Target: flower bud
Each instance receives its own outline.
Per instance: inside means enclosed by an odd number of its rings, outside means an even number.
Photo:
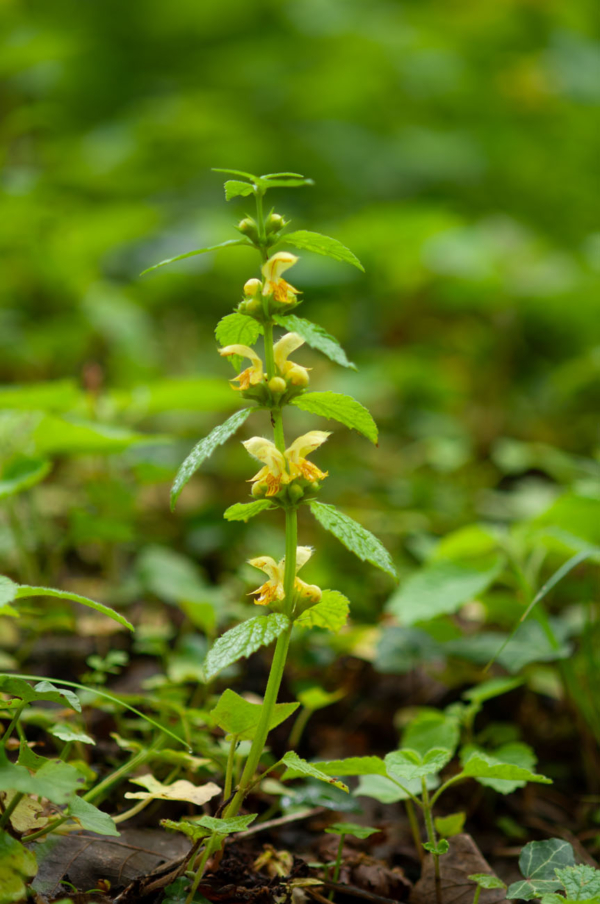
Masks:
[[[246,217],[238,223],[237,229],[252,240],[258,239],[258,230],[257,225],[254,219],[250,217]]]
[[[267,234],[270,234],[278,232],[287,224],[283,217],[279,214],[275,213],[271,213],[268,218],[266,222],[266,230]]]
[[[306,368],[299,365],[296,365],[290,362],[286,375],[291,384],[297,387],[302,388],[308,387],[309,382],[309,376]]]
[[[277,394],[281,394],[285,392],[287,388],[287,384],[283,378],[278,376],[274,376],[268,383],[268,387],[271,392]]]
[[[294,482],[288,486],[288,497],[292,503],[298,502],[304,495],[304,491],[298,483]]]
[[[262,291],[262,281],[256,278],[252,278],[247,281],[244,286],[244,294],[247,296],[254,297]]]

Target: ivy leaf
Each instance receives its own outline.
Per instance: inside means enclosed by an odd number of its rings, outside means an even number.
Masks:
[[[139,274],[142,276],[159,268],[190,257],[220,249],[229,246],[250,245],[253,244],[246,239],[233,239],[200,249],[196,249],[164,260],[144,270]]]
[[[0,904],[10,904],[27,899],[27,890],[26,883],[36,875],[38,867],[34,853],[28,850],[7,832],[3,831],[0,835]]]
[[[381,830],[374,828],[352,823],[334,823],[325,829],[326,834],[327,833],[338,835],[349,835],[364,840],[372,835],[380,832]]]
[[[219,672],[244,657],[248,657],[262,646],[268,645],[278,638],[290,625],[288,617],[281,613],[272,613],[266,616],[257,616],[246,621],[228,631],[217,640],[207,655],[204,668],[206,679],[210,680]]]
[[[149,773],[144,775],[130,778],[130,782],[140,785],[147,790],[140,792],[126,792],[124,796],[129,799],[149,800],[154,799],[184,801],[200,807],[221,792],[219,786],[212,782],[197,786],[186,780],[178,780],[166,786]]]
[[[494,757],[481,752],[473,752],[464,763],[463,770],[464,775],[470,777],[478,779],[499,779],[511,782],[518,781],[551,784],[552,780],[542,775],[533,772],[527,768],[502,761]]]
[[[311,777],[335,786],[346,792],[349,791],[348,787],[342,782],[328,775],[316,766],[302,759],[294,751],[288,751],[281,760],[288,768],[282,777],[282,780],[304,776]]]
[[[69,805],[69,815],[76,819],[84,829],[103,835],[115,837],[121,836],[113,820],[110,815],[100,810],[92,804],[80,797],[75,796],[71,801]]]
[[[51,462],[45,459],[38,459],[20,458],[8,464],[3,470],[0,481],[0,499],[15,495],[34,486],[45,478],[51,469]]]
[[[171,510],[173,511],[180,494],[186,484],[203,463],[215,450],[219,446],[226,442],[239,428],[246,420],[253,409],[245,408],[236,412],[226,421],[221,425],[217,426],[208,436],[199,441],[178,470],[171,492]]]
[[[254,193],[254,185],[248,183],[235,180],[229,180],[224,183],[226,201],[229,201],[238,196],[248,196]]]
[[[300,249],[306,250],[344,262],[351,264],[364,272],[364,267],[354,253],[336,239],[315,232],[300,230],[283,235],[281,241]]]
[[[573,850],[571,845],[562,839],[555,838],[543,841],[531,842],[523,847],[519,859],[519,868],[525,880],[510,884],[507,893],[507,899],[519,898],[527,900],[538,897],[545,893],[553,892],[561,888],[561,883],[555,875],[555,870],[575,865]]]
[[[295,624],[301,627],[310,628],[320,627],[335,632],[339,631],[346,623],[349,612],[349,602],[344,595],[334,590],[323,590],[320,602],[305,611],[295,620]]]
[[[44,587],[38,587],[26,585],[19,585],[16,595],[16,600],[21,599],[37,597],[48,597],[64,599],[73,601],[95,610],[117,622],[132,631],[134,631],[134,626],[124,617],[111,608],[107,606],[75,593]]]
[[[319,351],[332,361],[344,367],[356,370],[356,365],[348,360],[345,352],[336,339],[322,327],[307,320],[292,314],[287,315],[276,315],[273,319],[280,326],[288,331],[298,333],[310,347]]]
[[[268,500],[264,499],[260,499],[249,503],[237,503],[229,507],[224,514],[225,519],[231,521],[242,521],[246,522],[260,513],[264,511],[270,510],[276,507]]]
[[[350,396],[343,394],[327,391],[306,393],[293,399],[292,404],[305,411],[327,418],[336,420],[351,429],[355,429],[376,445],[378,441],[378,428],[370,412],[360,403]]]
[[[584,901],[592,899],[596,897],[600,897],[600,870],[585,864],[578,865],[559,868],[555,868],[555,874],[562,883],[564,887],[567,898]]]
[[[223,346],[234,344],[241,344],[249,346],[254,345],[263,331],[262,325],[258,323],[255,319],[242,313],[234,312],[223,317],[216,326],[215,332],[215,336],[218,342]]]
[[[230,735],[234,735],[240,740],[252,740],[263,712],[263,704],[249,702],[229,688],[224,691],[215,707],[210,714],[215,724]],[[299,707],[299,703],[281,703],[274,706],[269,723],[269,732],[290,716]]]
[[[367,561],[395,578],[397,574],[388,551],[375,536],[351,518],[339,511],[332,505],[314,501],[310,503],[310,509],[317,520],[324,528],[328,530],[350,551],[363,561]]]
[[[452,751],[442,748],[435,748],[429,751],[423,756],[416,751],[409,748],[405,748],[388,754],[384,760],[388,775],[401,780],[409,780],[439,773],[444,766],[449,762],[452,756]]]

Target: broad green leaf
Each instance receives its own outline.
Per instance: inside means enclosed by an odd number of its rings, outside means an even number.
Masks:
[[[254,175],[246,172],[234,169],[222,168],[217,168],[213,167],[210,171],[221,173],[229,174],[243,177],[253,182],[257,182],[260,177]]]
[[[495,889],[506,888],[506,885],[497,876],[484,873],[480,873],[476,874],[472,874],[467,877],[474,882],[480,887],[484,889]]]
[[[323,590],[320,602],[305,611],[295,620],[295,624],[301,627],[310,628],[320,627],[335,632],[339,631],[346,623],[349,612],[349,602],[346,597],[337,591],[331,590]]]
[[[235,180],[229,180],[224,183],[224,185],[226,200],[228,201],[238,196],[248,196],[254,193],[254,185],[248,183]]]
[[[192,822],[184,820],[178,822],[168,819],[161,819],[159,824],[169,831],[175,831],[180,832],[188,837],[193,843],[210,835],[210,830],[198,824],[198,821]],[[182,904],[183,904],[187,895],[183,895]]]
[[[388,551],[375,536],[351,518],[341,512],[331,505],[314,501],[310,503],[310,509],[315,517],[323,527],[329,531],[350,551],[363,561],[367,561],[394,577],[398,577]]]
[[[231,521],[242,521],[246,522],[251,518],[264,511],[270,510],[276,507],[272,504],[270,500],[264,499],[260,499],[249,503],[237,503],[229,507],[224,514],[225,519]]]
[[[133,625],[124,617],[107,606],[75,593],[44,587],[37,587],[26,585],[19,585],[16,595],[16,600],[37,597],[48,597],[64,599],[73,601],[95,610],[117,622],[132,631],[134,630]]]
[[[343,823],[335,823],[326,828],[324,832],[337,835],[349,835],[361,839],[365,839],[381,831],[379,829],[352,823]]]
[[[95,745],[95,740],[81,730],[75,729],[71,725],[59,723],[48,728],[50,734],[68,743],[73,742]]]
[[[71,765],[59,760],[46,760],[33,776],[23,766],[17,765],[12,768],[26,772],[29,778],[28,788],[24,787],[26,783],[22,774],[18,779],[20,787],[15,784],[13,789],[43,797],[56,804],[63,805],[68,803],[82,786],[85,780],[84,775]]]
[[[140,785],[147,790],[140,792],[126,792],[124,796],[129,799],[137,799],[144,800],[151,799],[174,800],[188,802],[200,807],[221,792],[219,786],[212,782],[197,786],[186,780],[178,780],[168,785],[162,783],[149,773],[144,775],[130,778],[130,782]]]
[[[180,604],[185,601],[201,603],[211,601],[211,591],[203,577],[201,570],[193,560],[169,547],[150,545],[142,550],[136,562],[136,574],[145,592],[153,594],[163,601],[172,604]]]
[[[248,657],[262,646],[269,645],[291,626],[288,619],[283,613],[272,613],[266,616],[256,616],[229,630],[217,640],[209,652],[205,662],[205,675],[207,680],[211,679],[222,670],[236,662],[241,658]]]
[[[403,626],[429,620],[443,614],[451,614],[488,588],[500,572],[501,560],[495,557],[476,567],[448,561],[438,561],[410,576],[386,603],[386,610],[396,616]]]
[[[337,240],[319,233],[303,230],[299,230],[282,236],[281,241],[297,248],[309,251],[351,264],[364,272],[364,267],[354,253]]]
[[[502,745],[494,750],[492,755],[494,760],[519,767],[533,773],[538,759],[529,745],[519,742],[515,742]],[[479,784],[492,788],[499,793],[508,794],[520,787],[524,787],[528,781],[523,779],[507,780],[495,778],[478,777]],[[461,762],[466,762],[473,751],[485,754],[483,750],[471,746],[463,748],[461,752]]]
[[[524,880],[510,885],[507,892],[507,899],[521,898],[527,900],[538,897],[545,893],[553,892],[561,888],[561,883],[556,877],[555,870],[575,865],[573,850],[571,845],[562,839],[555,838],[543,841],[531,842],[523,847],[519,859],[519,867]]]
[[[458,719],[454,716],[435,709],[426,708],[418,711],[414,719],[409,723],[402,736],[402,746],[416,751],[423,756],[430,750],[434,748],[444,748],[454,753],[458,745],[460,734],[460,727]]]
[[[407,626],[386,625],[386,630],[381,632],[377,645],[375,663],[378,672],[390,674],[406,674],[428,662],[445,659],[445,655],[442,647],[430,634],[421,629]]]
[[[263,327],[253,318],[244,314],[235,312],[224,316],[219,322],[215,330],[215,337],[222,347],[233,344],[242,344],[248,346],[254,345],[263,331]]]
[[[318,767],[302,759],[294,751],[288,751],[281,760],[288,768],[284,774],[282,780],[303,776],[314,778],[332,785],[339,788],[345,792],[349,791],[348,787],[342,782],[333,777],[328,775]]]
[[[27,898],[27,883],[36,875],[38,867],[34,853],[28,850],[7,832],[0,832],[0,904],[14,904]]]
[[[258,726],[263,710],[263,704],[249,702],[229,688],[224,691],[215,707],[210,714],[215,724],[230,735],[235,735],[240,740],[252,740]],[[275,705],[269,723],[269,732],[280,724],[297,710],[299,703],[283,703]]]
[[[430,853],[440,856],[446,854],[449,849],[449,842],[445,839],[441,839],[435,844],[428,842],[423,842],[423,848]]]
[[[463,764],[463,772],[465,776],[480,779],[499,779],[511,782],[534,782],[548,784],[552,783],[551,779],[533,772],[527,768],[505,762],[482,752],[473,752]]]
[[[387,754],[384,761],[388,775],[393,778],[400,780],[409,780],[439,773],[452,757],[452,751],[442,748],[434,748],[430,750],[423,756],[415,751],[408,748],[404,748]]]
[[[83,398],[83,394],[74,380],[58,380],[20,385],[0,385],[0,409],[10,409],[64,412],[75,409]]]
[[[560,868],[555,868],[555,873],[557,877],[563,885],[567,898],[582,901],[589,900],[600,896],[600,870],[585,864],[577,864],[579,865]]]
[[[563,895],[555,893],[551,893],[549,894],[543,894],[540,900],[540,904],[600,904],[600,896],[595,896],[589,899],[583,899],[579,898],[575,899],[571,898],[565,898]]]
[[[520,677],[497,677],[481,683],[463,692],[462,697],[473,703],[481,704],[491,699],[509,692],[523,684],[524,679]]]
[[[229,246],[252,245],[247,239],[232,239],[207,247],[190,251],[162,261],[144,270],[139,274],[142,276],[159,268],[181,260],[205,253],[218,250]]]
[[[293,399],[292,404],[305,411],[331,419],[334,419],[351,429],[356,429],[376,445],[378,441],[378,428],[369,411],[361,404],[353,398],[343,394],[326,391],[305,393]]]
[[[345,696],[346,691],[340,690],[333,692],[327,692],[316,684],[315,686],[304,688],[297,693],[297,697],[301,705],[305,708],[314,712],[326,707],[336,702]]]
[[[102,835],[116,837],[121,836],[113,820],[110,815],[100,810],[92,804],[80,797],[76,796],[71,801],[69,805],[69,814],[80,823],[83,829]]]
[[[273,174],[260,177],[263,186],[267,188],[274,187],[297,187],[314,185],[314,181],[299,174],[287,173]]]
[[[94,453],[103,454],[115,454],[120,453],[133,446],[162,444],[166,441],[164,437],[144,434],[121,427],[73,418],[63,418],[48,414],[41,419],[33,431],[33,438],[38,453],[42,455],[85,455]]]
[[[0,692],[19,698],[26,703],[41,701],[53,702],[63,706],[67,705],[81,713],[81,704],[77,695],[71,691],[57,687],[46,680],[40,681],[33,687],[25,680],[19,676],[0,675]]]
[[[442,817],[436,817],[434,821],[435,827],[441,837],[448,838],[461,833],[463,830],[466,817],[466,812],[458,812]]]
[[[193,377],[167,378],[136,385],[132,389],[111,391],[108,396],[111,406],[130,417],[139,418],[176,410],[201,411],[220,411],[238,407],[238,401],[231,389],[221,378],[197,375]]]
[[[326,775],[343,776],[386,775],[386,768],[383,760],[376,756],[365,756],[363,757],[351,757],[339,760],[317,761],[313,765]]]
[[[256,818],[257,814],[249,814],[245,815],[227,818],[220,818],[208,816],[201,817],[197,822],[197,824],[209,830],[211,834],[226,835],[239,832],[245,830]]]
[[[19,585],[17,584],[7,577],[0,575],[0,609],[14,601]]]
[[[0,483],[0,499],[15,495],[32,487],[43,480],[51,470],[51,463],[44,459],[36,459],[20,458],[11,462],[2,472]]]
[[[219,446],[226,442],[239,428],[245,422],[252,410],[251,408],[245,408],[236,412],[225,422],[217,427],[206,437],[199,442],[192,450],[181,466],[176,476],[171,492],[171,510],[174,510],[178,497],[186,484],[203,463],[215,450]]]
[[[385,775],[375,774],[371,775],[360,775],[357,789],[353,792],[355,796],[364,796],[373,798],[384,804],[393,803],[409,799],[410,795],[420,796],[422,791],[422,782],[420,778],[401,781],[402,787]],[[439,783],[435,776],[427,776],[426,780],[428,789],[434,789]]]
[[[356,365],[348,360],[345,352],[336,339],[322,327],[307,320],[292,314],[287,315],[276,315],[273,321],[288,331],[298,333],[309,346],[319,351],[332,361],[344,367],[356,370]]]

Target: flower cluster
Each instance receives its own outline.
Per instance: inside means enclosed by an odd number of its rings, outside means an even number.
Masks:
[[[268,580],[250,594],[256,597],[254,604],[277,607],[277,602],[282,602],[285,597],[284,585],[285,571],[285,556],[277,563],[271,556],[263,556],[249,560],[248,564],[262,571],[268,576]],[[294,592],[297,597],[308,602],[315,603],[321,599],[321,589],[315,585],[309,585],[296,576],[294,582]],[[296,575],[300,569],[309,559],[314,551],[312,547],[298,546],[296,552]]]

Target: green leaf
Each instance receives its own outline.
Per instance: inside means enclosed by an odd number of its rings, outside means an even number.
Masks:
[[[195,411],[220,411],[238,407],[238,400],[230,387],[220,378],[199,375],[192,377],[168,378],[150,381],[126,390],[113,390],[108,395],[111,406],[135,419],[143,418],[177,409]]]
[[[17,584],[7,577],[0,575],[0,609],[14,601],[19,585]]]
[[[80,823],[83,829],[102,835],[116,837],[120,836],[114,821],[110,815],[100,810],[92,804],[80,797],[74,797],[69,804],[69,814]]]
[[[44,587],[37,587],[26,585],[19,585],[16,595],[16,600],[37,597],[47,597],[64,599],[73,601],[95,610],[117,622],[132,631],[135,630],[133,626],[126,618],[107,606],[75,593]]]
[[[488,700],[509,692],[523,684],[524,679],[521,677],[497,677],[484,682],[469,689],[462,693],[462,697],[467,700],[473,703],[482,704]]]
[[[229,507],[224,514],[225,519],[231,521],[242,521],[246,522],[260,513],[269,510],[276,508],[268,499],[260,499],[249,503],[237,503]]]
[[[543,841],[531,842],[523,847],[519,859],[519,868],[525,879],[510,885],[507,892],[507,899],[520,898],[528,900],[559,889],[561,885],[555,874],[555,869],[562,868],[575,865],[572,846],[562,839],[555,838]]]
[[[57,380],[53,381],[29,383],[22,385],[0,385],[0,409],[15,409],[29,411],[53,411],[62,412],[74,409],[83,398],[83,394],[74,380]]]
[[[349,791],[348,787],[342,782],[327,774],[316,766],[302,759],[294,751],[288,751],[281,760],[288,768],[281,779],[284,780],[301,776],[307,776],[325,782],[341,789],[346,792]]]
[[[351,757],[339,760],[317,761],[313,765],[326,775],[343,776],[386,775],[386,768],[383,760],[376,756],[365,756],[363,757]]]
[[[454,753],[458,745],[460,734],[460,727],[458,719],[454,716],[437,710],[426,708],[418,711],[414,719],[409,723],[402,736],[402,746],[414,750],[423,755],[433,748],[444,748]]]
[[[171,492],[171,510],[173,511],[180,494],[186,484],[203,463],[215,450],[219,446],[226,442],[239,428],[245,422],[252,410],[251,408],[245,408],[236,412],[225,422],[217,427],[206,437],[199,441],[178,470]]]
[[[255,188],[254,185],[248,183],[235,180],[229,180],[224,183],[226,201],[229,201],[238,196],[248,196],[254,193]]]
[[[458,812],[442,817],[436,817],[434,821],[436,829],[440,835],[445,838],[449,838],[461,833],[463,830],[466,817],[466,813],[462,812]]]
[[[239,832],[245,830],[256,818],[257,814],[249,814],[245,815],[227,818],[220,818],[208,816],[203,816],[197,821],[199,825],[209,830],[211,834],[226,835]]]
[[[354,796],[366,796],[377,800],[382,803],[387,804],[409,799],[411,794],[418,797],[422,792],[422,782],[420,778],[409,780],[404,780],[401,787],[387,776],[375,774],[373,775],[360,775],[358,787],[354,792]],[[427,786],[429,790],[436,788],[440,781],[434,776],[426,776]]]
[[[600,896],[600,870],[585,864],[578,864],[578,865],[559,868],[555,868],[555,874],[562,883],[564,887],[567,898],[582,901],[588,901],[596,897]]]
[[[0,499],[15,495],[32,487],[43,480],[51,470],[51,463],[44,459],[31,459],[22,457],[13,461],[3,470],[0,482]]]
[[[48,414],[43,417],[36,426],[32,436],[37,450],[42,456],[51,455],[118,454],[134,446],[162,444],[166,441],[164,437],[145,434],[124,428],[71,417],[67,418]]]
[[[551,784],[552,780],[523,767],[502,761],[496,758],[478,751],[471,754],[463,764],[463,775],[478,779],[499,779],[511,782],[518,781]]]
[[[356,429],[376,445],[378,441],[378,428],[369,411],[360,403],[348,395],[326,391],[305,393],[293,399],[292,404],[305,411],[327,418],[336,420],[351,429]]]
[[[142,276],[159,268],[184,259],[201,254],[217,250],[226,247],[244,245],[252,245],[247,239],[232,239],[207,247],[190,251],[162,261],[144,270],[139,274]]]
[[[409,780],[439,773],[452,757],[452,751],[442,748],[436,748],[429,750],[423,757],[416,751],[407,748],[389,753],[384,760],[387,772],[390,777],[401,780]]]
[[[27,882],[36,875],[38,867],[34,853],[28,850],[7,832],[0,832],[0,904],[15,904],[27,898]]]
[[[505,763],[522,768],[533,774],[537,759],[532,749],[526,744],[518,742],[503,745],[494,750],[491,755],[494,761]],[[498,778],[492,778],[478,777],[479,784],[492,788],[499,793],[508,794],[526,785],[527,779],[509,781]],[[471,746],[463,748],[461,752],[461,761],[465,763],[473,752],[486,753],[482,750]]]
[[[41,701],[53,702],[63,706],[67,705],[81,713],[81,704],[77,695],[71,691],[59,688],[47,680],[40,681],[33,687],[25,680],[19,676],[0,675],[0,692],[17,697],[26,703]]]
[[[263,711],[263,704],[249,702],[229,688],[224,691],[215,707],[210,714],[215,724],[230,735],[235,735],[240,740],[249,740],[253,739]],[[300,703],[281,703],[274,706],[269,723],[269,732],[293,714],[299,707]]]
[[[428,842],[423,842],[423,848],[430,853],[440,856],[446,854],[449,849],[449,842],[445,839],[441,839],[435,844]]]
[[[317,684],[313,686],[304,688],[296,694],[301,705],[305,708],[314,712],[326,707],[336,702],[345,696],[345,691],[341,689],[334,692],[327,692]]]
[[[248,173],[243,171],[239,171],[234,169],[222,168],[216,168],[212,167],[211,171],[215,172],[228,174],[240,176],[249,180],[256,183],[260,177]]]
[[[204,838],[210,835],[209,829],[199,825],[198,822],[192,822],[184,820],[178,822],[168,819],[162,819],[159,824],[169,831],[175,831],[180,832],[195,842]],[[185,900],[185,894],[182,899],[182,904]]]
[[[315,185],[312,179],[305,177],[300,174],[288,173],[276,173],[259,177],[265,188],[276,187],[297,187]]]
[[[474,882],[480,887],[484,889],[495,889],[506,888],[506,885],[497,876],[484,873],[480,873],[476,874],[472,874],[467,877]]]
[[[130,782],[140,785],[147,790],[140,792],[126,792],[124,796],[129,799],[135,799],[146,800],[153,799],[182,801],[202,806],[222,791],[215,783],[211,782],[198,786],[186,780],[178,780],[170,784],[163,784],[150,774],[129,778]]]
[[[344,367],[356,370],[356,365],[348,360],[345,352],[336,339],[322,327],[307,320],[292,314],[287,315],[276,315],[273,319],[280,326],[288,331],[298,333],[310,347],[319,351],[332,361]]]
[[[333,505],[317,502],[310,502],[310,509],[317,520],[324,528],[328,530],[348,549],[363,561],[367,561],[394,577],[398,577],[388,551],[375,536],[351,518],[337,510]]]
[[[281,241],[297,248],[309,251],[351,264],[364,272],[364,267],[354,253],[337,240],[319,233],[303,230],[299,230],[282,236]]]
[[[68,743],[73,742],[95,745],[96,741],[84,732],[74,728],[70,725],[60,723],[49,727],[48,730],[50,734]]]
[[[352,823],[334,823],[325,829],[326,834],[327,833],[338,835],[349,835],[361,839],[366,839],[372,835],[380,832],[381,830],[374,828]]]
[[[411,575],[386,603],[386,610],[396,616],[403,626],[430,620],[442,614],[451,614],[480,594],[492,583],[500,572],[501,560],[496,556],[477,566],[471,566],[448,561],[438,561]]]
[[[56,804],[61,805],[67,804],[84,783],[85,779],[84,775],[72,766],[59,760],[46,760],[33,776],[21,765],[11,765],[11,770],[5,765],[0,770],[4,787],[0,786],[4,790],[16,790],[25,793],[43,797]],[[11,773],[15,783],[11,785]],[[7,789],[5,782],[9,782]]]
[[[244,622],[228,631],[217,640],[209,652],[205,662],[205,675],[207,680],[211,679],[222,670],[242,658],[249,656],[261,647],[270,644],[289,628],[290,623],[287,617],[281,613],[272,613],[266,616],[256,616]]]
[[[337,591],[331,590],[324,590],[319,602],[302,613],[295,621],[296,625],[311,629],[317,627],[326,629],[335,633],[345,625],[349,614],[349,602],[346,597]]]
[[[254,345],[263,331],[263,327],[252,317],[236,312],[225,316],[219,321],[215,330],[215,336],[220,345],[225,346],[233,344],[242,344],[248,346]]]

